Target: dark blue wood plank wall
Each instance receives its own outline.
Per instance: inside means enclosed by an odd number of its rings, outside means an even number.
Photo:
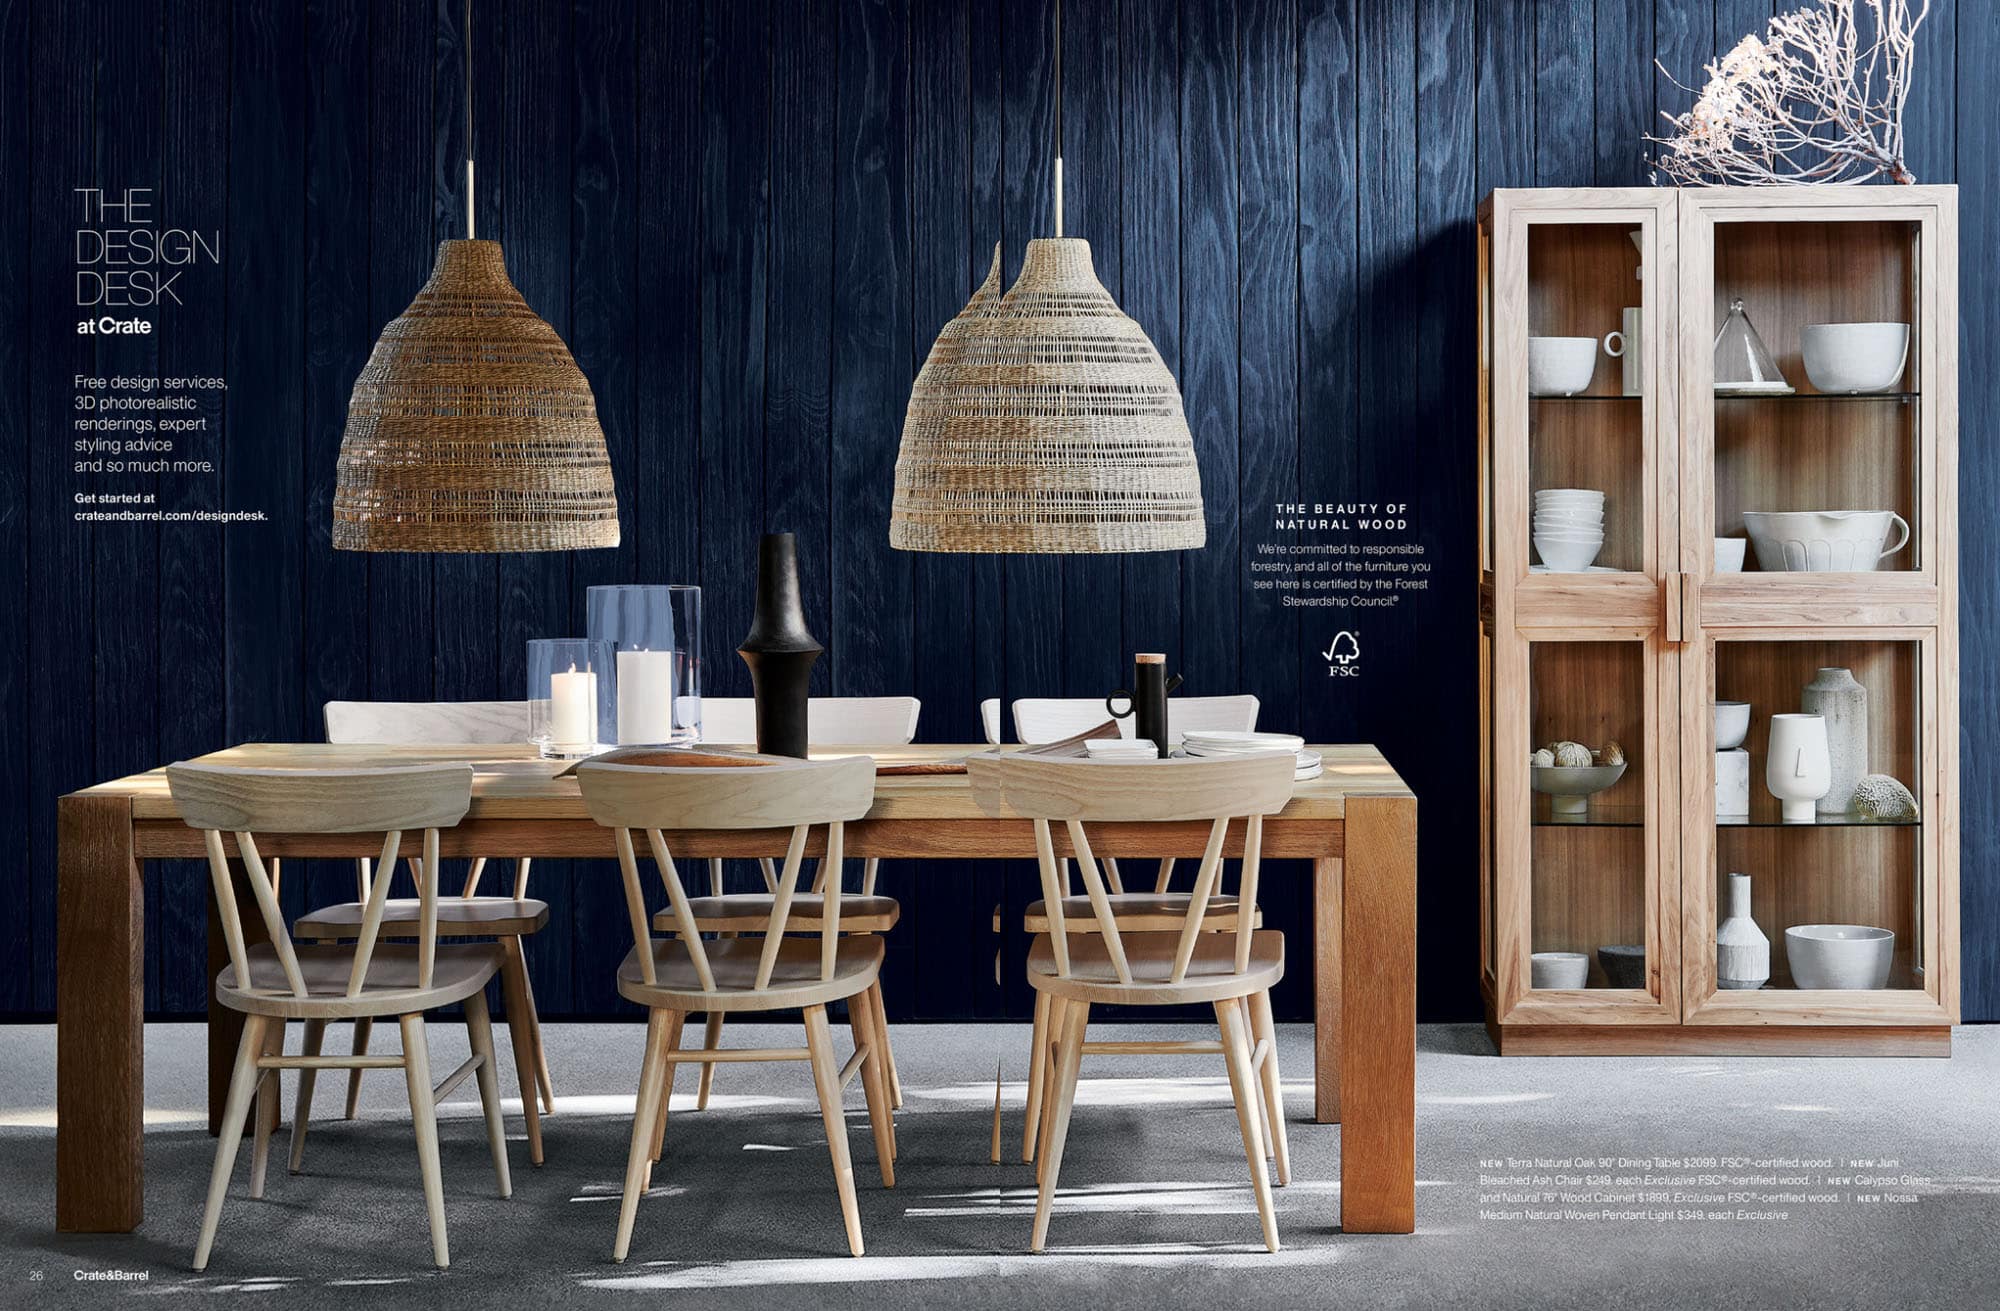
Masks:
[[[0,553],[18,566],[0,570],[0,786],[16,846],[14,914],[0,919],[0,1014],[46,1017],[53,1001],[53,796],[95,778],[243,739],[317,738],[325,699],[518,696],[525,638],[580,629],[585,586],[626,579],[702,584],[709,688],[747,690],[732,645],[747,625],[756,536],[768,528],[799,532],[808,616],[826,646],[817,692],[920,694],[925,739],[976,739],[981,696],[1101,694],[1134,649],[1164,649],[1192,692],[1256,691],[1268,725],[1383,743],[1423,797],[1420,1013],[1436,1020],[1474,1015],[1472,209],[1490,187],[1644,183],[1642,132],[1688,97],[1654,72],[1655,57],[1684,77],[1772,13],[1772,0],[1067,0],[1060,43],[1069,233],[1092,241],[1100,274],[1181,378],[1203,465],[1211,543],[1202,553],[1110,559],[910,557],[886,548],[889,479],[907,388],[933,336],[983,277],[996,240],[1011,280],[1029,238],[1050,233],[1055,0],[820,0],[805,13],[771,0],[479,0],[469,34],[459,0],[0,2],[0,229]],[[479,230],[503,241],[516,285],[569,340],[596,391],[621,491],[626,545],[577,556],[360,558],[330,552],[328,500],[348,389],[377,332],[424,281],[436,241],[464,230],[463,51],[476,63]],[[1962,507],[1968,546],[1990,538],[2000,497],[2000,342],[1984,312],[2000,291],[1999,103],[1956,75],[2000,58],[1994,7],[1939,0],[1925,29],[1908,153],[1921,178],[1962,183]],[[231,389],[206,401],[220,486],[162,483],[168,505],[265,507],[265,526],[135,529],[74,523],[65,426],[73,372],[228,373]],[[1436,581],[1393,616],[1361,620],[1366,675],[1337,697],[1315,677],[1328,626],[1252,594],[1246,567],[1274,501],[1296,489],[1408,501]],[[222,231],[224,267],[147,342],[91,345],[69,332],[72,187],[154,185],[175,225]],[[892,1005],[936,1019],[1022,1012],[1016,957],[992,983],[990,907],[1028,895],[1021,868],[977,863],[884,871],[911,909],[891,952]],[[1974,549],[1964,568],[1964,999],[1967,1018],[2000,1019],[2000,787],[1999,568]],[[611,1014],[623,919],[602,866],[548,862],[536,881],[559,925],[530,946],[546,1013]],[[191,1014],[204,994],[200,870],[176,865],[149,877],[149,1009]],[[1303,880],[1267,879],[1273,917],[1305,943]],[[351,875],[333,863],[286,884],[291,899],[334,895]],[[1281,1004],[1302,1014],[1305,977],[1298,970]]]

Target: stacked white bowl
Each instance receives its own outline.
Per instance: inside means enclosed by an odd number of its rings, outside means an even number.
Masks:
[[[1538,555],[1550,572],[1585,572],[1600,553],[1603,541],[1604,492],[1586,489],[1544,489],[1536,492],[1533,526],[1533,540]]]

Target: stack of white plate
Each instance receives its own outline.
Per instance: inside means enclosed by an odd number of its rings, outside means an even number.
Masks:
[[[1604,540],[1603,527],[1605,493],[1601,491],[1582,489],[1546,489],[1535,492],[1533,539],[1536,551],[1550,572],[1583,572],[1588,570],[1600,551]]]
[[[1194,758],[1225,758],[1282,751],[1293,752],[1297,758],[1296,780],[1302,781],[1319,776],[1323,771],[1322,756],[1317,752],[1305,749],[1304,738],[1289,734],[1250,732],[1194,731],[1185,734],[1181,753]]]
[[[1094,760],[1127,761],[1158,760],[1158,749],[1150,739],[1107,738],[1086,740],[1084,745],[1089,758]]]

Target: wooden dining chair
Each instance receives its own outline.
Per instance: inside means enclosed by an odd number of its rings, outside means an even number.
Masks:
[[[914,739],[922,703],[912,696],[819,697],[808,700],[808,740],[816,747],[903,745]],[[710,895],[691,898],[692,916],[700,932],[732,936],[764,932],[773,908],[776,879],[776,859],[767,856],[759,861],[765,884],[764,892],[728,894],[723,859],[710,859]],[[894,898],[876,893],[879,860],[870,856],[863,863],[860,893],[843,899],[842,932],[878,935],[890,931],[900,921],[900,905]],[[751,745],[756,741],[753,699],[708,697],[702,703],[703,743]],[[826,864],[820,865],[809,893],[801,894],[793,904],[791,923],[801,932],[818,932]],[[900,1109],[903,1098],[878,982],[871,1011],[881,1027],[878,1036],[888,1070],[893,1104]],[[706,1061],[700,1068],[696,1109],[708,1108],[716,1065]],[[704,1017],[704,1049],[717,1048],[726,1016],[717,1011]],[[664,911],[655,919],[655,931],[670,933],[678,930],[671,911]]]
[[[618,970],[618,993],[648,1010],[648,1031],[613,1255],[621,1263],[628,1255],[639,1198],[661,1153],[676,1064],[692,1061],[809,1061],[821,1110],[851,1252],[861,1256],[863,1243],[842,1103],[843,1091],[856,1072],[861,1073],[884,1187],[894,1185],[894,1131],[876,997],[883,947],[881,936],[844,934],[844,899],[838,877],[825,878],[817,929],[808,930],[793,916],[803,855],[812,827],[825,826],[825,866],[839,869],[845,822],[866,815],[874,797],[875,765],[867,756],[818,763],[796,762],[749,767],[643,766],[586,761],[577,771],[586,810],[597,823],[614,829],[635,946]],[[771,912],[758,937],[703,940],[665,835],[668,830],[789,829],[788,848],[776,881]],[[688,1013],[757,1013],[802,1008],[806,1047],[682,1051],[679,1038]],[[639,832],[663,882],[678,936],[654,938],[642,884],[634,832]],[[843,1065],[836,1062],[826,1007],[847,1001],[855,1055]]]
[[[439,903],[437,933],[442,939],[495,938],[503,951],[501,986],[532,1165],[545,1162],[540,1116],[553,1110],[553,1089],[522,940],[548,924],[548,903],[526,896],[532,860],[518,857],[510,893],[490,896],[480,891],[487,859],[473,858],[460,894]],[[324,709],[328,742],[393,746],[508,745],[526,742],[530,733],[528,701],[407,703],[332,701]],[[357,900],[323,907],[296,921],[293,934],[302,940],[324,942],[355,938],[366,913],[375,880],[369,858],[357,861]],[[420,914],[417,898],[388,898],[381,913],[388,937],[409,937]],[[349,1069],[344,1114],[348,1120],[356,1118],[363,1065]],[[369,1049],[373,1022],[362,1016],[354,1021],[352,1052],[363,1056]],[[408,860],[413,876],[422,877],[422,856]],[[309,1117],[311,1105],[302,1103],[296,1114]]]
[[[302,1162],[312,1084],[318,1069],[401,1068],[407,1084],[435,1263],[449,1265],[435,1104],[475,1073],[500,1196],[512,1194],[485,987],[502,966],[497,944],[438,944],[438,829],[457,825],[469,806],[472,770],[467,764],[313,771],[237,768],[181,762],[166,769],[172,797],[184,822],[202,831],[230,963],[216,979],[216,1000],[247,1017],[230,1080],[193,1268],[205,1270],[252,1098],[257,1104],[249,1193],[262,1198],[271,1135],[277,1123],[282,1069],[299,1071],[299,1110],[294,1119],[291,1158],[295,1172]],[[414,944],[383,943],[387,879],[377,879],[353,945],[295,945],[278,907],[278,884],[258,848],[255,833],[383,833],[379,867],[392,869],[405,832],[421,829],[423,858]],[[328,1021],[394,1017],[402,1031],[401,1055],[322,1055],[320,1043]],[[472,1052],[470,1059],[433,1085],[424,1013],[454,1003],[462,1004]],[[269,941],[249,946],[232,883],[231,838]],[[284,1054],[284,1030],[292,1018],[305,1021],[301,1054]]]
[[[1154,931],[1179,923],[1189,904],[1191,894],[1171,889],[1178,862],[1173,857],[1160,860],[1151,891],[1126,890],[1118,860],[1107,857],[1102,863],[1110,891],[1111,912],[1128,931]],[[1031,745],[1062,740],[1101,724],[1109,714],[1102,699],[1020,699],[1013,702],[1013,716],[1020,742]],[[1254,731],[1260,704],[1255,695],[1173,698],[1171,722],[1176,743],[1189,731]],[[1046,1074],[1051,1001],[1048,994],[1037,992],[1032,1023],[1027,1103],[1022,1140],[1022,1161],[1034,1160]],[[1073,932],[1097,931],[1086,901],[1075,896],[1067,859],[1060,863],[1061,884],[1075,901],[1069,918]],[[1218,893],[1209,899],[1204,924],[1207,931],[1221,931],[1234,924],[1235,898]],[[1051,931],[1045,901],[1036,899],[1023,913],[1022,931],[1031,938]],[[998,936],[1005,932],[1004,907],[994,906],[991,931]],[[988,723],[989,738],[997,731],[999,703],[995,699]],[[1131,736],[1131,718],[1118,720],[1122,735]],[[1001,952],[995,951],[996,981],[1001,967]]]
[[[990,816],[1032,819],[1050,930],[1035,939],[1028,960],[1028,983],[1051,1003],[1043,1041],[1050,1049],[1049,1077],[1044,1081],[1038,1165],[1039,1193],[1030,1250],[1043,1250],[1071,1117],[1081,1056],[1107,1054],[1220,1053],[1224,1058],[1268,1250],[1280,1248],[1265,1158],[1274,1157],[1280,1184],[1290,1182],[1290,1164],[1269,990],[1284,974],[1283,933],[1254,927],[1264,816],[1281,810],[1292,796],[1295,759],[1290,752],[1222,760],[1120,763],[988,753],[969,758],[970,782],[977,802]],[[1143,929],[1114,915],[1107,880],[1091,850],[1087,823],[1184,823],[1205,820],[1210,828],[1188,905],[1175,920],[1148,918]],[[1220,1041],[1087,1042],[1086,1031],[1091,1005],[1179,1005],[1212,1004],[1220,1031]],[[1209,907],[1219,884],[1228,829],[1242,822],[1241,881],[1228,932],[1210,932]],[[1062,821],[1086,890],[1081,899],[1066,896],[1049,825]]]

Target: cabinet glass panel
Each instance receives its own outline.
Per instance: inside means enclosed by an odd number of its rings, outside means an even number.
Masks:
[[[1920,226],[1913,222],[1731,222],[1716,223],[1709,337],[1715,338],[1713,507],[1715,538],[1745,541],[1742,569],[1749,572],[1858,572],[1919,569],[1920,489],[1919,303]],[[1730,571],[1737,547],[1717,545],[1720,571]]]
[[[1641,225],[1625,222],[1587,224],[1531,224],[1528,229],[1529,324],[1529,392],[1530,558],[1535,571],[1643,570],[1648,521],[1644,342],[1645,285],[1641,275]],[[1545,503],[1542,492],[1560,493]]]
[[[1648,864],[1647,689],[1643,644],[1635,641],[1537,642],[1530,646],[1530,735],[1538,755],[1528,770],[1532,810],[1531,951],[1571,957],[1532,961],[1531,987],[1644,987],[1649,963],[1644,960],[1649,892]],[[1615,963],[1634,954],[1637,983],[1617,981],[1607,974],[1606,955]],[[1542,749],[1557,757],[1554,765],[1539,762]]]
[[[1718,925],[1732,915],[1732,874],[1748,875],[1750,920],[1769,944],[1768,981],[1734,967],[1735,956],[1717,956],[1720,987],[1906,989],[1923,987],[1922,819],[1913,809],[1922,756],[1921,644],[1890,640],[1800,641],[1725,640],[1715,644],[1716,751],[1712,775],[1716,809],[1714,897]],[[1728,930],[1723,938],[1756,944],[1756,935]]]

